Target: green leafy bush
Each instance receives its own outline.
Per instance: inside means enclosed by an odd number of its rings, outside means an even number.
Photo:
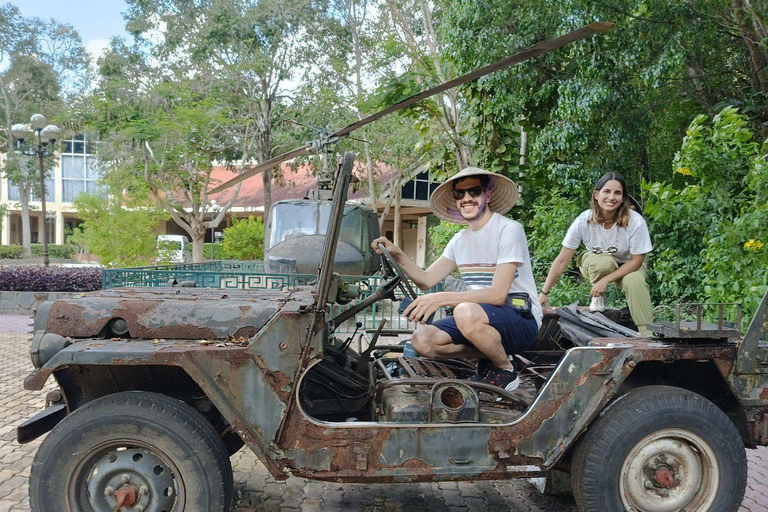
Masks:
[[[646,211],[655,247],[653,255],[654,270],[650,284],[655,303],[671,305],[683,301],[744,303],[746,316],[751,316],[768,283],[768,143],[757,143],[745,117],[729,106],[711,120],[704,116],[696,117],[687,131],[680,152],[676,155],[674,172],[685,180],[680,186],[667,183],[644,183],[643,189],[647,196]]]
[[[156,238],[155,229],[165,215],[153,208],[141,208],[125,209],[119,204],[110,204],[104,199],[93,195],[81,194],[74,202],[83,221],[81,232],[75,232],[72,236],[72,242],[86,247],[88,251],[99,256],[101,263],[106,266],[138,266],[154,263],[157,257]]]
[[[588,193],[584,197],[568,198],[559,190],[551,190],[549,194],[540,196],[534,201],[532,220],[525,227],[532,259],[533,272],[539,289],[545,280],[551,265],[562,247],[562,241],[570,225],[588,205]],[[552,290],[548,300],[551,305],[563,305],[578,302],[582,304],[588,301],[591,284],[583,279],[573,263]]]
[[[24,257],[24,250],[23,246],[17,245],[0,245],[0,259],[20,259]]]
[[[440,223],[428,229],[429,241],[429,250],[428,261],[434,262],[436,260],[441,256],[446,246],[453,236],[464,228],[466,226],[460,224],[450,223],[441,220]]]
[[[215,246],[215,254],[213,254],[212,249],[212,243],[205,243],[203,253],[204,251],[204,260],[210,260],[214,255],[216,260],[225,260],[236,259],[229,255],[224,246],[223,242],[217,242]]]
[[[233,219],[233,225],[223,230],[225,238],[223,244],[217,244],[216,249],[217,259],[222,259],[225,254],[227,259],[250,260],[256,260],[263,259],[264,251],[264,226],[261,218],[248,217],[247,219]],[[220,257],[219,250],[223,250]]]
[[[53,259],[73,259],[76,252],[76,247],[70,244],[60,245],[52,244],[48,244],[48,249],[49,257]],[[31,244],[32,255],[36,257],[42,257],[43,253],[43,244]]]

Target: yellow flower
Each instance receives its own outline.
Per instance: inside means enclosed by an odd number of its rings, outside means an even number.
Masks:
[[[692,175],[692,171],[689,168],[685,167],[680,167],[676,169],[676,173],[677,172],[681,174],[689,176]]]
[[[749,250],[750,249],[756,252],[756,251],[764,246],[764,244],[761,240],[750,239],[749,241],[744,244],[744,248]]]

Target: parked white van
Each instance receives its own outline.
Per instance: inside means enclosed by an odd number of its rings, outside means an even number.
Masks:
[[[192,261],[190,241],[185,235],[159,235],[157,238],[158,259],[158,263],[163,263],[167,262],[174,263],[187,263]]]

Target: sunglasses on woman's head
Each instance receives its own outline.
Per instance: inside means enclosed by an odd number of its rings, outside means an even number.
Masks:
[[[472,188],[460,189],[454,189],[452,192],[454,200],[459,200],[464,199],[465,193],[469,193],[470,197],[475,198],[479,197],[484,191],[486,187],[480,186],[470,187]]]

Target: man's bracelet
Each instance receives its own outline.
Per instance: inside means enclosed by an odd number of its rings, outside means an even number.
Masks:
[[[548,291],[546,292],[542,290],[541,293],[541,294],[546,295],[547,295],[551,292]]]

